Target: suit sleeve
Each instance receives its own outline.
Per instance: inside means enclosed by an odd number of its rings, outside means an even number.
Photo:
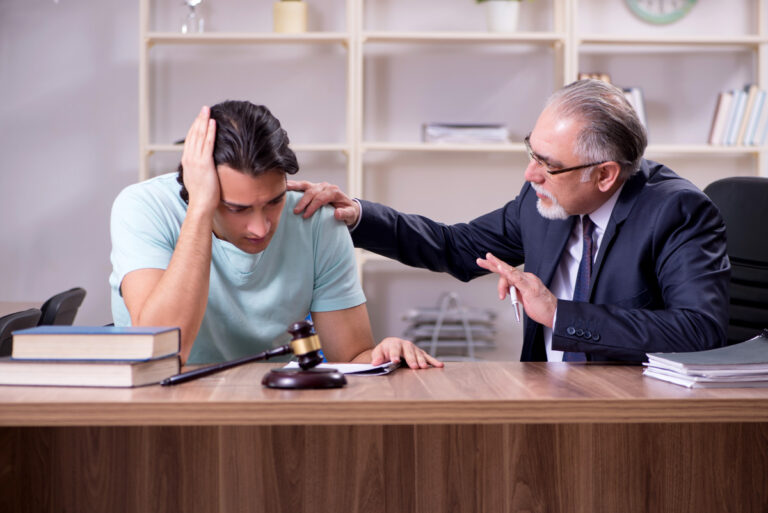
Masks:
[[[725,227],[717,208],[699,192],[688,191],[670,197],[648,221],[652,235],[647,244],[651,263],[648,269],[632,269],[627,272],[653,273],[645,281],[654,285],[625,304],[592,304],[558,300],[557,321],[553,331],[553,349],[591,353],[598,360],[644,361],[647,352],[682,352],[708,349],[724,345],[728,320],[728,287],[731,271],[726,250]]]
[[[520,230],[518,198],[501,208],[477,218],[469,223],[446,225],[418,215],[404,214],[380,204],[361,200],[362,216],[359,224],[352,233],[353,242],[356,246],[399,261],[407,265],[439,272],[446,272],[463,281],[468,281],[488,272],[476,265],[476,259],[490,252],[513,265],[518,265],[524,261]]]

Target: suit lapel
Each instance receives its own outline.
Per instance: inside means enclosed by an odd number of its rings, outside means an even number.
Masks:
[[[592,274],[590,282],[589,297],[591,298],[593,289],[606,255],[610,250],[613,241],[617,235],[621,226],[628,216],[644,187],[648,179],[649,169],[646,161],[644,159],[641,164],[641,169],[631,177],[624,186],[614,207],[600,245],[592,270]]]
[[[540,261],[538,266],[532,272],[541,279],[545,286],[549,288],[551,284],[556,269],[560,262],[564,250],[575,223],[580,218],[577,216],[573,216],[562,222],[554,222],[548,223],[548,228],[544,236],[544,254]]]

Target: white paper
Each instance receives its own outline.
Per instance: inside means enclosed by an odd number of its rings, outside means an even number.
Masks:
[[[369,364],[341,363],[321,363],[314,368],[324,368],[335,369],[345,375],[366,376],[375,376],[389,374],[399,367],[399,362],[388,362],[376,366]],[[285,365],[284,368],[299,368],[298,362],[292,361]]]

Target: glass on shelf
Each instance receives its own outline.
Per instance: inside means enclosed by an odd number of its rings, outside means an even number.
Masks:
[[[184,0],[182,3],[188,7],[188,11],[181,25],[181,29],[180,30],[182,34],[195,33],[200,33],[204,32],[204,19],[201,13],[197,11],[197,7],[202,3],[202,0]]]

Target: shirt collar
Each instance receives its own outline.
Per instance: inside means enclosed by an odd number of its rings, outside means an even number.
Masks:
[[[589,215],[590,219],[597,227],[602,234],[604,232],[610,219],[613,209],[624,186],[625,181],[614,193],[609,199]],[[579,217],[583,217],[583,215]]]

